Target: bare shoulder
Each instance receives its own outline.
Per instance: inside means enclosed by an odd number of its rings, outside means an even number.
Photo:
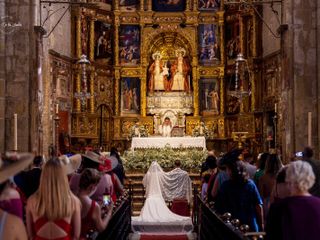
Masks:
[[[9,214],[7,216],[7,221],[5,225],[5,236],[6,236],[9,237],[4,239],[27,239],[27,235],[25,227],[21,219],[15,215]]]

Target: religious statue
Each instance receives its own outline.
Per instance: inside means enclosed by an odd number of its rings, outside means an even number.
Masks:
[[[167,77],[169,74],[169,68],[167,67],[167,63],[163,64],[162,59],[160,52],[157,52],[153,53],[152,57],[154,61],[151,65],[148,70],[149,76],[149,91],[152,92],[155,90],[159,90],[170,91],[169,81],[168,81]]]
[[[211,108],[210,109],[216,112],[218,112],[218,108],[219,96],[217,91],[213,89],[208,95],[208,97],[211,101],[210,100],[211,104],[210,103]]]
[[[171,132],[173,127],[169,117],[166,117],[164,120],[163,124],[159,126],[159,133],[164,137],[171,137]]]
[[[185,57],[186,52],[185,49],[181,48],[176,50],[176,56],[177,58],[172,65],[170,71],[171,71],[171,75],[172,77],[170,83],[170,90],[173,91],[185,91],[189,92],[190,90],[190,75],[189,77],[190,66],[186,58]]]

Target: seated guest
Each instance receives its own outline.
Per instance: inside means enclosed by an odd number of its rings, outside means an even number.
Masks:
[[[311,165],[304,161],[297,161],[289,164],[286,173],[286,181],[290,187],[290,197],[285,198],[276,202],[271,205],[267,219],[266,232],[266,240],[300,240],[304,239],[309,240],[319,240],[320,208],[320,198],[311,195],[308,191],[311,188],[315,181],[315,177]]]
[[[80,236],[81,223],[80,212],[81,205],[79,199],[75,196],[74,196],[70,190],[66,173],[63,165],[58,158],[51,158],[44,166],[40,181],[39,189],[28,199],[26,211],[27,227],[28,235],[29,239],[33,239],[37,240],[46,239],[46,240],[53,239],[65,240],[78,239]]]
[[[80,173],[76,173],[71,177],[70,182],[70,188],[72,192],[76,195],[78,195],[79,191],[79,184],[80,178],[81,172],[87,168],[89,168],[98,169],[100,165],[104,162],[102,161],[103,157],[94,152],[89,151],[87,154],[83,155],[83,159],[82,164],[79,171]],[[90,198],[100,203],[102,203],[103,199],[103,195],[111,195],[113,192],[113,185],[112,180],[110,175],[106,174],[104,174],[100,179],[95,192]]]
[[[101,215],[101,209],[99,205],[93,200],[89,197],[95,192],[96,188],[101,176],[97,170],[93,169],[85,169],[82,173],[80,179],[79,188],[79,192],[78,196],[82,206],[81,213],[81,219],[82,223],[81,236],[82,239],[86,239],[91,229],[92,230],[96,230],[101,233],[106,227],[112,215],[112,210],[113,206],[112,201],[109,207],[107,215],[102,218]]]
[[[231,213],[232,217],[239,219],[242,224],[246,224],[250,226],[250,231],[256,231],[263,230],[263,219],[262,200],[259,193],[257,188],[253,181],[249,177],[246,168],[242,161],[226,161],[227,172],[230,177],[230,179],[224,182],[221,187],[216,198],[215,207],[218,213],[223,214],[227,212]]]
[[[0,156],[0,199],[5,199],[7,198],[5,190],[7,190],[8,185],[7,181],[9,178],[23,170],[32,163],[33,158],[33,154],[16,154],[14,158],[6,156]],[[8,208],[4,209],[0,208],[0,239],[11,240],[27,240],[27,234],[26,229],[23,223],[22,219],[8,212]]]
[[[33,161],[33,164],[31,170],[22,172],[17,175],[14,177],[14,181],[18,187],[22,192],[26,198],[28,198],[38,189],[40,181],[41,171],[41,167],[43,163],[43,157],[41,156],[36,156]]]
[[[221,186],[225,181],[229,180],[229,177],[226,171],[226,167],[220,163],[222,162],[220,161],[219,160],[218,168],[218,172],[213,185],[211,192],[211,196],[213,199],[214,200],[218,193]]]

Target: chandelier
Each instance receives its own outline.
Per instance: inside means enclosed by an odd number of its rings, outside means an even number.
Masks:
[[[251,74],[248,65],[248,63],[246,59],[244,58],[242,53],[240,53],[236,56],[238,57],[235,60],[235,67],[236,65],[235,74],[235,90],[231,91],[228,91],[228,95],[229,95],[238,99],[239,103],[241,104],[243,100],[251,94],[251,92],[247,90],[244,90],[243,85],[243,81],[244,76],[243,75],[239,82],[240,72],[240,68],[244,68],[243,71],[248,71],[249,79],[250,82]],[[240,85],[239,83],[240,81]]]
[[[81,73],[80,71],[81,79],[81,88],[80,92],[75,92],[74,95],[75,98],[80,100],[81,107],[81,111],[85,111],[86,109],[87,104],[87,100],[91,98],[92,96],[93,95],[88,92],[87,83],[87,66],[90,65],[90,61],[88,60],[86,55],[82,55],[80,59],[77,63],[80,67]]]

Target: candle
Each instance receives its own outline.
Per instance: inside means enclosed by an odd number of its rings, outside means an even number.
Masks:
[[[17,133],[17,115],[18,114],[14,113],[14,131],[13,135],[14,139],[13,150],[16,151],[18,150],[18,146]]]
[[[60,104],[56,103],[55,110],[55,114],[58,114],[59,112],[59,105]]]
[[[308,142],[307,140],[308,146],[312,146],[312,112],[308,112],[308,126],[307,124],[308,128]]]
[[[274,107],[275,109],[275,113],[277,113],[277,103],[276,102]]]

